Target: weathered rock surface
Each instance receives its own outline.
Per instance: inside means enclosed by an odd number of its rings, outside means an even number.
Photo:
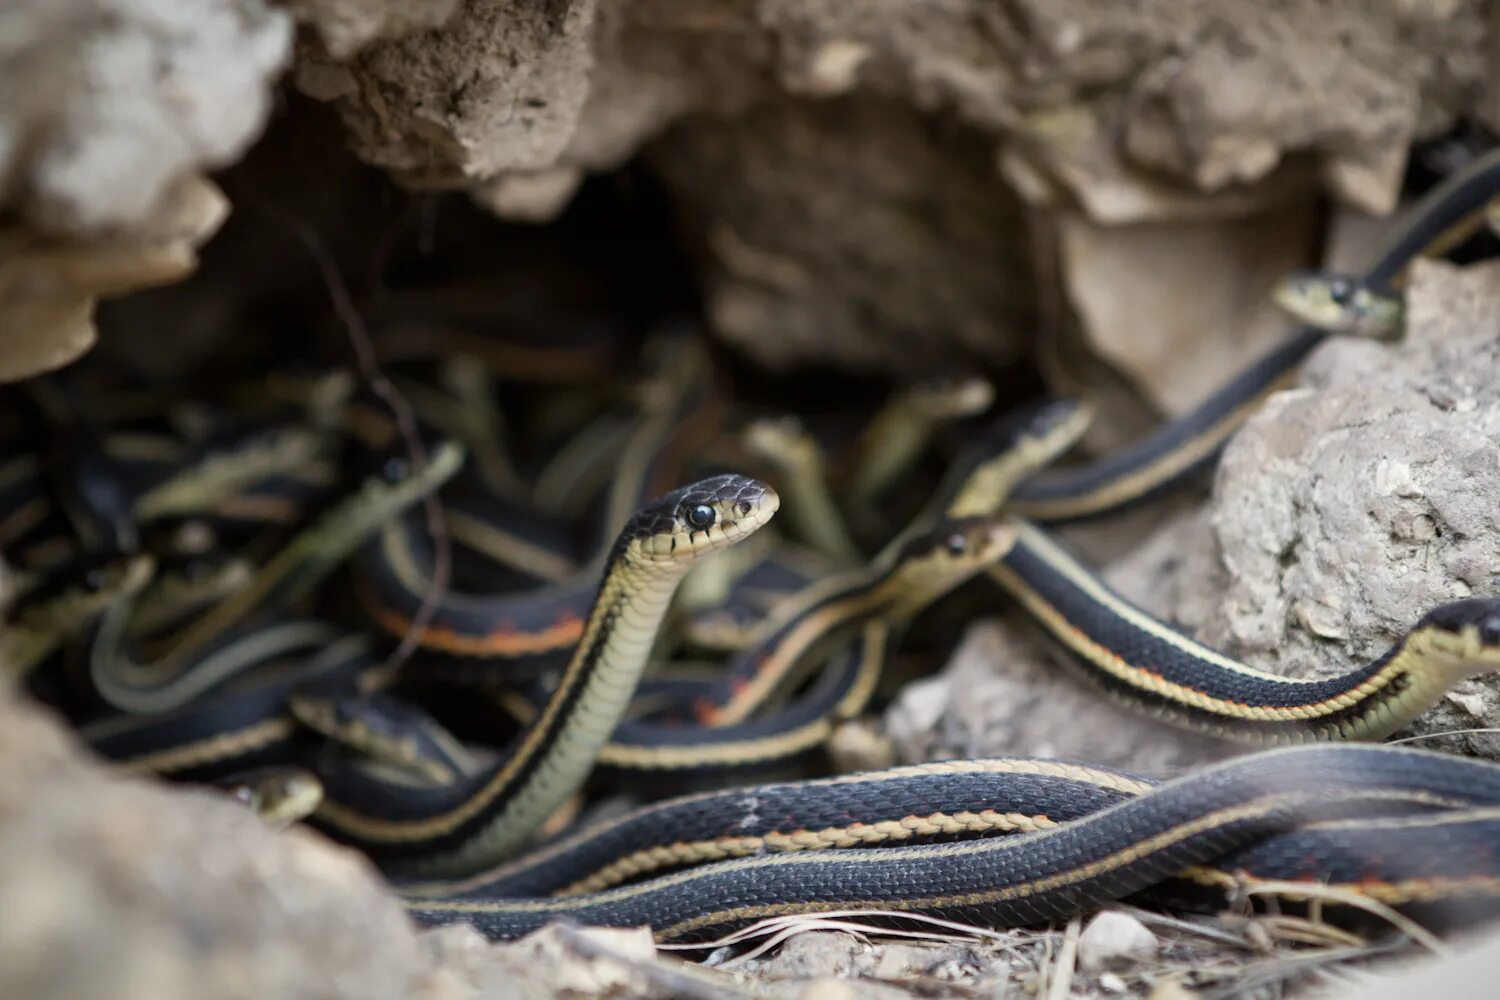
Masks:
[[[933,679],[908,685],[886,713],[886,725],[904,761],[1015,754],[1085,761],[1158,776],[1170,775],[1233,751],[1224,744],[1182,733],[1118,707],[1089,689],[1053,649],[1020,616],[1008,616],[1003,622],[983,621],[973,623],[943,673]]]
[[[1306,249],[1317,241],[1317,214],[1311,201],[1297,200],[1245,218],[1191,223],[1168,222],[1106,227],[1066,213],[1058,219],[1064,279],[1075,313],[1092,347],[1143,392],[1158,411],[1176,415],[1186,411],[1215,389],[1224,374],[1245,367],[1284,337],[1288,321],[1271,299],[1270,288],[1279,277],[1306,264]]]
[[[190,171],[227,165],[257,136],[270,109],[270,85],[286,65],[291,49],[291,18],[260,0],[210,4],[165,4],[128,0],[53,0],[7,5],[0,19],[0,206],[11,207],[23,221],[45,232],[63,235],[93,234],[141,225],[153,215],[171,185]]]
[[[0,963],[0,996],[43,1000],[308,997],[464,999],[470,997],[649,997],[672,994],[714,995],[730,978],[658,956],[648,932],[553,928],[511,945],[491,946],[466,926],[419,934],[364,858],[302,828],[274,834],[228,796],[115,777],[83,758],[58,724],[0,690]]]
[[[451,16],[459,0],[284,0],[284,6],[291,11],[297,20],[314,28],[326,52],[336,58],[346,58],[377,38],[398,38],[421,30],[439,27]]]
[[[98,299],[179,280],[193,271],[197,263],[196,248],[217,230],[229,208],[218,188],[197,174],[188,174],[171,186],[152,217],[145,223],[112,236],[89,239],[48,237],[19,225],[0,230],[0,383],[65,366],[88,350],[96,340],[94,312]]]
[[[531,4],[469,0],[437,29],[371,45],[346,63],[308,52],[298,73],[305,89],[337,105],[362,156],[420,185],[495,187],[497,174],[611,168],[646,146],[685,203],[719,334],[774,366],[820,359],[899,372],[912,348],[1003,363],[1025,348],[1034,331],[1033,277],[1023,262],[1035,249],[1006,186],[982,160],[1004,145],[1012,183],[1024,171],[1060,205],[1072,201],[1095,223],[1241,219],[1317,182],[1351,204],[1382,213],[1394,207],[1405,146],[1483,101],[1485,81],[1483,7],[1475,0],[1338,11],[1310,1],[1264,8],[1221,0],[1122,7],[1102,0],[924,5],[739,0],[734,4],[607,0]],[[1135,329],[1175,330],[1183,316],[1221,316],[1225,301],[1258,303],[1263,281],[1254,277],[1226,289],[1183,282],[1176,309],[1132,312]],[[1204,351],[1224,355],[1205,379],[1221,375],[1256,344],[1254,309]],[[1150,403],[1176,410],[1159,377],[1142,386]],[[1167,349],[1177,357],[1202,336],[1192,324]],[[1197,380],[1173,381],[1175,395],[1190,394]],[[1308,252],[1289,236],[1282,252]]]
[[[715,331],[760,360],[781,364],[835,357],[848,367],[896,371],[957,356],[1013,361],[1027,346],[1017,332],[1030,329],[1030,261],[1016,235],[1021,227],[1020,204],[996,183],[989,146],[973,133],[945,129],[901,104],[853,99],[818,103],[777,103],[730,122],[708,122],[672,133],[648,154],[695,220],[714,264],[704,278],[709,319]]]
[[[257,0],[212,4],[165,4],[124,0],[53,0],[10,4],[0,11],[0,208],[9,222],[0,236],[0,381],[62,366],[88,349],[95,339],[92,317],[97,298],[179,280],[194,268],[196,247],[217,229],[228,207],[200,171],[227,165],[239,156],[261,128],[271,108],[271,87],[291,55],[291,22],[285,13]]]
[[[295,68],[298,85],[339,110],[358,154],[416,186],[465,187],[506,216],[536,219],[554,216],[584,172],[611,168],[647,149],[681,203],[720,335],[769,365],[824,361],[904,373],[914,344],[934,363],[957,357],[998,366],[1032,349],[1041,276],[1029,266],[1049,212],[1072,206],[1094,225],[1203,221],[1185,240],[1216,240],[1223,227],[1321,185],[1346,202],[1379,212],[1393,206],[1405,146],[1488,102],[1479,0],[1337,10],[1306,0],[1266,9],[1225,0],[1179,0],[1133,8],[1096,0],[906,4],[623,0],[423,0],[289,0],[282,9],[247,0],[208,11],[159,9],[145,0],[72,0],[7,10],[0,83],[0,199],[30,225],[73,233],[140,224],[183,173],[228,162],[258,130],[268,108],[268,83],[286,62],[292,17],[308,26]],[[1133,328],[1160,331],[1153,353],[1200,359],[1203,375],[1143,378],[1139,356],[1121,370],[1143,395],[1121,419],[1177,409],[1203,380],[1213,381],[1256,345],[1263,310],[1223,308],[1260,299],[1261,277],[1236,283],[1181,282],[1174,306],[1132,302]],[[1096,275],[1127,259],[1117,240],[1096,238],[1087,249],[1071,238],[1062,269],[1079,303],[1110,298]],[[1102,324],[1097,308],[1084,317],[1087,337],[1115,365],[1121,320]],[[1022,176],[1042,214],[1027,221],[1011,188]],[[53,321],[77,351],[80,324]],[[1311,248],[1285,231],[1281,254]]]

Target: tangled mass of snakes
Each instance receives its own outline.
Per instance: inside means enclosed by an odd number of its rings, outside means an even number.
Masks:
[[[1500,593],[1412,611],[1409,628],[1378,658],[1339,676],[1297,680],[1248,666],[1151,617],[1109,586],[1055,534],[1058,524],[1108,517],[1198,482],[1242,423],[1329,337],[1400,338],[1405,276],[1414,259],[1446,255],[1486,229],[1500,188],[1500,152],[1489,152],[1417,193],[1360,275],[1291,274],[1276,294],[1302,326],[1192,410],[1117,451],[1083,460],[1072,454],[1095,414],[1087,400],[1056,397],[998,406],[992,383],[971,374],[933,373],[874,401],[838,441],[770,408],[735,406],[715,350],[691,323],[659,320],[627,347],[585,323],[538,329],[496,320],[474,290],[391,292],[364,312],[376,368],[348,362],[348,341],[238,382],[159,386],[66,370],[13,388],[0,475],[0,538],[13,590],[0,652],[7,681],[62,715],[114,770],[220,788],[273,824],[304,823],[369,856],[419,924],[469,923],[491,939],[512,939],[554,921],[651,928],[661,942],[705,943],[767,918],[859,909],[873,924],[922,914],[991,927],[1046,925],[1128,898],[1153,906],[1221,908],[1248,885],[1330,886],[1442,928],[1500,915],[1500,764],[1380,743],[1468,677],[1500,668]],[[1221,762],[1160,781],[1085,763],[1021,757],[945,760],[837,774],[828,742],[892,695],[893,652],[1001,608],[1032,619],[1080,683],[1158,721],[1249,746]],[[594,809],[622,790],[636,797],[634,811]]]

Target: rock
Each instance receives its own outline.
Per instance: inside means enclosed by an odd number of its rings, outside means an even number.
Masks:
[[[19,226],[0,231],[0,383],[63,367],[87,351],[95,343],[94,308],[99,298],[177,281],[196,269],[196,249],[220,227],[229,206],[217,187],[199,175],[188,174],[172,185],[158,207],[157,214],[142,226],[108,237],[89,239],[47,237]]]
[[[1415,136],[1431,134],[1478,101],[1484,76],[1482,14],[1474,4],[1418,5],[1332,13],[1311,0],[1264,9],[1227,0],[1180,0],[1135,7],[1094,0],[1022,0],[998,11],[988,0],[958,0],[913,11],[879,1],[738,0],[735,4],[615,0],[463,2],[437,27],[349,52],[367,37],[437,23],[443,3],[429,2],[403,27],[391,21],[391,0],[299,0],[295,8],[327,37],[330,23],[369,24],[326,52],[306,46],[296,74],[300,87],[339,109],[360,155],[416,186],[482,188],[504,213],[551,214],[568,195],[562,179],[614,167],[642,152],[664,174],[697,257],[717,333],[770,366],[820,362],[900,373],[912,342],[937,355],[1001,365],[1022,353],[1034,331],[1034,232],[990,162],[998,144],[1005,178],[1026,180],[1028,199],[1078,207],[1094,223],[1241,219],[1272,208],[1291,213],[1319,186],[1372,212],[1389,210],[1399,184],[1400,151]],[[1253,336],[1205,347],[1193,387],[1226,376]],[[528,180],[557,181],[539,196]],[[522,174],[521,195],[504,181]],[[1132,375],[1151,364],[1133,356]]]
[[[757,971],[769,978],[807,980],[826,977],[835,979],[853,977],[859,958],[870,955],[871,947],[853,935],[834,931],[810,931],[792,936],[773,958],[757,965]]]
[[[51,720],[8,700],[0,706],[0,909],[6,913],[6,933],[0,937],[0,996],[60,997],[315,996],[401,997],[411,995],[422,970],[412,927],[363,859],[302,830],[273,835],[240,805],[210,792],[170,790],[109,777],[79,756]]]
[[[9,6],[3,17],[4,50],[0,50],[0,207],[9,207],[28,225],[50,236],[93,235],[141,226],[157,212],[172,185],[191,171],[228,165],[258,135],[270,109],[271,86],[290,56],[291,22],[286,13],[257,0],[209,4],[162,4],[144,0],[56,0]]]
[[[437,28],[447,20],[458,6],[459,0],[286,0],[285,5],[299,21],[315,29],[326,53],[337,59],[346,59],[375,39],[400,37],[422,30]]]
[[[826,743],[825,751],[834,774],[890,768],[897,760],[895,742],[879,726],[877,720],[864,718],[841,721],[835,726]]]
[[[0,246],[0,382],[59,367],[82,355],[94,342],[93,310],[98,297],[178,280],[194,269],[196,248],[222,223],[228,204],[199,171],[228,165],[258,135],[271,107],[271,87],[291,53],[291,21],[285,13],[258,0],[211,4],[162,4],[146,0],[58,0],[49,3],[11,4],[0,16],[0,208],[7,220]]]
[[[473,196],[478,203],[499,217],[521,222],[540,223],[550,221],[561,214],[584,179],[583,172],[577,168],[564,167],[525,173],[520,172],[504,174],[475,189]]]
[[[1027,932],[1012,932],[1004,942],[1011,947],[989,948],[982,943],[885,941],[872,945],[851,934],[825,930],[810,930],[792,935],[778,952],[761,957],[731,960],[723,967],[754,978],[755,990],[774,997],[799,998],[847,997],[880,999],[958,993],[988,995],[999,991],[1020,969],[1029,967],[1023,952],[1033,936]]]
[[[942,675],[911,681],[903,685],[886,714],[885,721],[886,731],[899,750],[900,759],[911,761],[927,759],[926,751],[936,726],[943,719],[951,700],[951,681],[946,672]]]
[[[353,82],[331,98],[349,127],[353,144],[361,157],[418,186],[458,187],[488,179],[505,170],[534,171],[557,166],[575,128],[590,87],[595,0],[536,3],[529,0],[465,1],[437,28],[406,37],[372,43],[347,68]],[[324,64],[337,55],[306,52],[303,58],[312,65]]]
[[[1129,985],[1116,973],[1107,972],[1099,975],[1099,986],[1104,992],[1114,994],[1125,993]]]
[[[1495,594],[1500,553],[1500,519],[1489,500],[1500,491],[1500,458],[1493,444],[1500,433],[1500,350],[1494,337],[1493,317],[1500,308],[1500,264],[1488,263],[1466,268],[1421,263],[1412,272],[1406,337],[1395,346],[1335,339],[1320,349],[1306,366],[1301,387],[1274,397],[1229,444],[1216,479],[1206,555],[1184,560],[1167,616],[1197,630],[1201,639],[1262,667],[1293,676],[1325,676],[1347,670],[1380,654],[1432,606],[1473,594]],[[1500,723],[1500,686],[1492,675],[1467,682],[1413,727],[1420,732]],[[1494,756],[1500,743],[1478,735],[1448,744]]]
[[[994,180],[991,150],[979,135],[961,130],[939,130],[903,105],[852,98],[820,103],[780,102],[731,123],[706,122],[654,145],[648,156],[673,188],[687,216],[700,220],[712,258],[704,279],[709,315],[718,334],[765,365],[783,368],[836,356],[846,368],[889,371],[909,367],[913,349],[920,344],[932,365],[947,359],[983,356],[994,362],[1019,356],[1032,323],[1027,257],[1013,237],[1020,225],[1020,204]],[[850,177],[851,164],[859,164],[859,182]]]
[[[1317,241],[1316,215],[1310,202],[1294,201],[1244,219],[1103,227],[1067,213],[1058,217],[1062,279],[1085,337],[1096,352],[1131,380],[1160,412],[1173,415],[1185,412],[1219,386],[1225,372],[1240,370],[1284,338],[1287,320],[1271,299],[1270,288],[1281,275],[1306,265],[1306,249]]]
[[[1315,185],[1315,172],[1293,163],[1257,180],[1206,193],[1144,170],[1130,162],[1118,142],[1120,102],[1102,101],[1087,105],[1070,105],[1033,111],[1020,120],[1003,147],[999,162],[1003,175],[1032,203],[1056,209],[1075,204],[1087,219],[1104,226],[1127,225],[1150,222],[1236,219],[1271,210],[1291,198],[1303,198]]]
[[[1335,159],[1350,157],[1350,152],[1406,146],[1417,128],[1421,63],[1392,62],[1401,43],[1397,18],[1372,19],[1357,11],[1331,12],[1311,6],[1250,12],[1205,32],[1189,50],[1160,59],[1136,79],[1125,121],[1125,145],[1136,162],[1182,176],[1204,191],[1265,176],[1289,150],[1323,149]],[[1363,113],[1355,114],[1326,100],[1329,93],[1344,93]],[[1394,206],[1395,186],[1383,198],[1384,211]],[[1319,58],[1337,47],[1338,59]]]
[[[1154,957],[1159,949],[1159,942],[1156,936],[1137,919],[1121,912],[1108,910],[1098,914],[1087,923],[1078,939],[1078,959],[1080,967],[1087,972],[1097,972],[1113,966],[1127,965]]]
[[[553,927],[511,944],[492,945],[462,924],[419,934],[366,859],[304,828],[272,833],[244,807],[221,793],[118,777],[85,757],[54,720],[0,689],[0,910],[6,917],[0,940],[0,996],[58,1000],[283,997],[456,1000],[504,995],[534,1000],[558,997],[710,995],[726,988],[725,975],[658,956],[648,930]]]
[[[1232,441],[1221,464],[1209,507],[1166,516],[1135,552],[1115,562],[1097,543],[1088,545],[1111,585],[1142,607],[1210,645],[1262,668],[1297,676],[1324,676],[1346,671],[1380,654],[1434,605],[1473,594],[1496,592],[1500,521],[1487,499],[1500,492],[1500,461],[1493,445],[1500,428],[1500,359],[1491,319],[1500,309],[1500,262],[1464,267],[1418,264],[1409,292],[1408,335],[1392,346],[1357,340],[1331,340],[1308,362],[1301,387],[1273,397]],[[935,725],[929,717],[943,689],[925,689],[919,714],[898,703],[887,720],[904,758],[1008,752],[1075,757],[1156,774],[1225,755],[1229,746],[1148,721],[1102,701],[1057,664],[1069,662],[1047,640],[1034,648],[1020,637],[1040,633],[1022,616],[1012,616],[1022,632],[976,622],[945,672],[947,708]],[[1484,676],[1462,684],[1412,728],[1416,733],[1493,726],[1500,720],[1500,678]],[[1448,748],[1496,756],[1500,745],[1486,734],[1447,738]],[[1139,534],[1112,524],[1068,533],[1071,541],[1130,538]]]
[[[1478,935],[1472,935],[1454,952],[1435,955],[1424,953],[1392,963],[1378,975],[1371,976],[1337,991],[1329,990],[1327,995],[1336,1000],[1408,1000],[1413,997],[1432,997],[1478,995],[1488,990],[1480,984],[1492,982],[1495,970],[1500,963],[1500,935],[1492,931]]]

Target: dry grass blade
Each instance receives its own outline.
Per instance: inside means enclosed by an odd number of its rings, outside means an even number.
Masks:
[[[410,405],[380,368],[369,333],[337,266],[317,235],[307,224],[257,200],[255,207],[292,233],[307,251],[318,268],[328,292],[331,305],[345,328],[362,379],[390,410],[410,462],[418,470],[428,464],[429,454],[418,429],[415,415]],[[370,687],[382,687],[417,649],[422,634],[435,615],[450,580],[452,555],[440,502],[434,490],[423,499],[424,518],[434,546],[433,568],[429,585],[400,642],[379,670],[370,672]]]
[[[989,941],[1010,949],[1015,945],[1007,933],[912,912],[866,909],[852,909],[821,913],[769,918],[707,942],[692,944],[665,944],[658,947],[664,951],[692,951],[717,950],[767,938],[752,952],[739,957],[743,959],[760,955],[797,933],[813,930],[834,930],[852,934],[865,941],[873,938],[924,941],[938,943],[962,942],[977,939]],[[935,930],[882,926],[859,922],[860,917],[901,920],[930,927]]]
[[[1390,907],[1366,896],[1338,887],[1288,881],[1261,881],[1252,886],[1243,886],[1240,891],[1246,896],[1271,896],[1301,900],[1329,902],[1355,908],[1381,919],[1409,938],[1441,956],[1451,956],[1452,950],[1427,929]]]
[[[1500,728],[1490,727],[1481,727],[1477,728],[1471,728],[1439,731],[1411,736],[1393,740],[1386,741],[1387,745],[1394,745],[1415,742],[1449,736],[1487,734],[1500,734]]]
[[[1276,941],[1310,945],[1321,947],[1364,947],[1371,943],[1361,936],[1334,926],[1323,921],[1285,915],[1269,915],[1257,919]]]
[[[1081,928],[1081,918],[1075,916],[1068,923],[1062,946],[1058,954],[1057,962],[1048,969],[1048,987],[1045,994],[1046,1000],[1065,1000],[1071,994],[1074,973],[1076,966],[1079,940]]]
[[[1116,909],[1133,917],[1148,926],[1154,926],[1197,936],[1219,943],[1248,949],[1252,947],[1242,936],[1220,928],[1133,906],[1115,906]]]
[[[1326,973],[1331,967],[1376,956],[1389,950],[1389,946],[1369,945],[1356,948],[1332,948],[1288,953],[1264,960],[1236,966],[1232,969],[1214,970],[1211,974],[1228,981],[1220,989],[1200,988],[1192,995],[1199,1000],[1225,1000],[1246,995],[1259,987],[1283,982],[1294,977],[1312,972]],[[1192,971],[1201,976],[1209,971],[1198,967]]]

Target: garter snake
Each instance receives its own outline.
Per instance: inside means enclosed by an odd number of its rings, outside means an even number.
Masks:
[[[176,710],[148,715],[119,714],[81,726],[80,735],[90,748],[125,772],[152,773],[180,779],[213,780],[248,768],[293,762],[297,727],[287,708],[288,697],[300,689],[345,688],[377,664],[367,637],[328,629],[315,643],[287,650],[292,656],[267,655],[223,687]]]
[[[1372,338],[1393,336],[1400,330],[1404,317],[1404,302],[1394,294],[1377,290],[1362,280],[1320,271],[1300,271],[1280,279],[1273,288],[1273,299],[1287,312],[1305,324],[1332,333],[1347,333]]]
[[[605,894],[566,902],[476,898],[433,901],[418,913],[425,920],[471,919],[494,936],[508,936],[559,915],[595,922],[649,921],[667,938],[694,939],[763,915],[857,905],[1029,922],[1118,896],[1185,867],[1213,864],[1304,833],[1329,851],[1343,830],[1415,829],[1446,850],[1453,842],[1437,831],[1484,821],[1474,813],[1443,821],[1384,816],[1384,811],[1495,805],[1494,775],[1482,770],[1447,772],[1428,755],[1339,747],[1266,755],[1205,772],[1081,814],[1065,827],[1035,829],[1004,840],[970,840],[990,819],[932,823],[932,844],[831,854],[769,853],[676,873],[640,886],[606,887],[643,871],[601,876],[595,868],[562,887],[605,888]],[[1017,544],[995,572],[1029,609],[1136,703],[1149,702],[1212,731],[1276,739],[1377,735],[1428,701],[1460,671],[1493,665],[1500,632],[1495,602],[1461,602],[1430,613],[1376,665],[1328,682],[1294,682],[1255,673],[1135,614],[1033,525],[1016,519]],[[628,612],[643,597],[664,605],[671,590],[630,579],[611,587],[623,554],[619,544],[608,551],[601,599],[574,623],[583,639],[555,695],[521,741],[520,763],[507,762],[451,788],[385,800],[340,777],[319,822],[399,870],[450,872],[471,869],[512,850],[563,792],[576,788],[625,695],[597,678],[602,671],[631,675],[639,666],[610,664],[610,646],[649,647],[649,639],[622,631],[654,614]],[[1134,449],[1083,470],[1027,481],[1016,491],[1016,509],[1045,519],[1084,516],[1148,496],[1208,461],[1251,406],[1310,350],[1321,334],[1305,331],[1189,416]],[[1494,165],[1467,174],[1417,214],[1375,268],[1397,269],[1436,238],[1437,229],[1478,186],[1495,186]],[[1277,861],[1250,861],[1256,876],[1277,877]],[[647,483],[646,462],[633,457],[621,467]],[[881,843],[880,836],[845,834],[849,843]],[[1470,870],[1462,882],[1477,887],[1483,874]],[[611,602],[624,610],[615,618],[599,607]],[[405,588],[421,593],[420,570]],[[600,704],[605,723],[585,718]],[[1074,492],[1056,487],[1071,474]],[[472,634],[467,622],[452,633]]]
[[[667,605],[681,577],[697,559],[747,536],[771,520],[780,500],[767,486],[741,476],[723,475],[678,489],[646,505],[627,522],[609,552],[597,594],[577,646],[546,706],[501,761],[465,780],[438,788],[415,788],[399,798],[373,792],[356,771],[322,772],[326,795],[315,821],[341,840],[355,844],[389,867],[441,874],[476,869],[512,852],[558,807],[580,787],[634,691]]]
[[[23,677],[60,647],[66,639],[118,603],[127,601],[147,585],[154,570],[154,561],[146,554],[120,558],[67,577],[44,593],[39,591],[26,594],[22,604],[0,627],[0,679]]]
[[[170,638],[167,651],[149,662],[135,662],[124,641],[132,607],[126,600],[107,609],[89,655],[89,675],[100,696],[122,710],[141,713],[166,711],[180,706],[268,655],[277,656],[306,642],[316,642],[319,626],[293,622],[259,630],[246,620],[274,599],[289,604],[332,571],[381,523],[419,500],[453,474],[464,457],[460,448],[450,443],[436,449],[425,466],[415,468],[403,462],[389,463],[354,492],[301,531],[256,573],[247,586],[229,595]]]
[[[912,539],[864,568],[829,577],[809,587],[782,606],[767,620],[755,642],[732,658],[714,691],[699,699],[693,708],[696,716],[706,727],[743,723],[785,686],[811,647],[847,625],[874,618],[893,625],[914,617],[919,611],[1003,555],[1011,543],[1010,529],[991,520],[941,521],[926,534]]]
[[[812,587],[784,614],[771,619],[761,640],[732,660],[718,679],[708,681],[692,701],[699,725],[686,726],[643,720],[622,721],[600,752],[601,765],[643,772],[750,771],[793,759],[822,745],[837,722],[863,711],[878,681],[890,630],[957,585],[1004,557],[1014,539],[1009,525],[991,518],[941,522],[927,534],[910,540],[887,562],[849,576],[834,576],[826,585]],[[778,692],[786,693],[807,667],[817,663],[810,650],[844,640],[840,633],[856,627],[860,638],[823,673],[810,691],[777,711],[765,711]]]
[[[1191,866],[1208,865],[1314,823],[1409,815],[1412,811],[1494,806],[1500,802],[1500,769],[1490,764],[1400,748],[1349,745],[1259,752],[1142,790],[1121,776],[1107,778],[1099,798],[1125,797],[1055,826],[1042,823],[1013,836],[973,838],[965,813],[978,813],[977,825],[1004,829],[1005,798],[946,800],[941,781],[915,774],[915,794],[929,793],[915,813],[944,814],[954,821],[931,823],[935,843],[823,850],[786,849],[760,854],[764,844],[723,852],[730,857],[630,884],[577,895],[543,898],[497,897],[470,885],[464,895],[410,899],[409,910],[424,925],[466,921],[493,939],[516,937],[557,919],[613,926],[650,925],[660,941],[700,941],[767,917],[852,909],[930,914],[988,926],[1022,926],[1066,918],[1157,885]],[[740,810],[729,814],[724,800],[707,799],[704,823],[717,821],[721,839],[742,819],[752,831],[776,800],[750,788],[737,793]],[[834,815],[849,802],[825,785],[782,785],[778,793],[812,812]],[[897,831],[903,804],[884,815],[896,824],[870,831],[835,820],[851,844],[905,839]],[[1472,873],[1475,859],[1452,852],[1441,837],[1430,837],[1427,848],[1452,870]],[[873,783],[875,793],[896,774],[911,780],[912,768],[835,780]],[[1072,786],[1054,796],[1064,803],[1090,781],[1081,768],[1060,778]],[[1064,767],[1046,762],[1029,776],[1047,793],[1047,769]],[[594,859],[569,869],[569,875],[592,870]],[[612,857],[631,854],[617,842],[609,847]],[[563,855],[578,846],[571,840],[558,847]],[[604,873],[606,882],[623,876],[623,871]],[[649,825],[663,830],[660,814]],[[833,831],[824,847],[840,841]]]
[[[322,797],[322,785],[311,772],[301,768],[286,766],[274,766],[231,774],[215,783],[237,801],[241,802],[272,829],[281,829],[311,815]]]
[[[932,433],[943,423],[979,414],[989,408],[995,397],[994,387],[987,379],[973,375],[955,375],[923,379],[895,393],[885,407],[873,417],[860,438],[849,488],[855,503],[867,504],[872,502],[915,464]]]
[[[1383,738],[1407,724],[1457,682],[1474,674],[1500,668],[1500,598],[1471,598],[1442,605],[1428,612],[1382,656],[1343,675],[1320,679],[1293,679],[1258,670],[1214,651],[1149,616],[1121,597],[1035,525],[1016,519],[1016,544],[989,575],[1083,666],[1086,678],[1131,708],[1154,714],[1186,727],[1249,743]]]
[[[1303,360],[1325,339],[1325,330],[1306,325],[1292,333],[1287,340],[1229,381],[1195,409],[1129,445],[1085,465],[1042,472],[1019,484],[1008,504],[1013,513],[1039,521],[1066,521],[1091,517],[1149,500],[1211,465],[1226,441],[1269,395],[1286,386]],[[1471,162],[1422,197],[1385,238],[1372,263],[1359,280],[1378,290],[1396,283],[1414,258],[1450,249],[1458,236],[1484,223],[1486,206],[1500,190],[1500,149]]]
[[[788,502],[788,517],[792,518],[802,538],[831,558],[847,563],[858,559],[858,549],[840,515],[830,489],[823,450],[811,433],[796,418],[760,419],[747,426],[743,434],[745,448],[751,455],[773,464],[785,477]]]
[[[1085,678],[1125,705],[1213,735],[1254,743],[1385,738],[1412,720],[1461,679],[1500,667],[1500,598],[1473,598],[1442,605],[1428,612],[1382,656],[1366,666],[1340,676],[1316,680],[1294,679],[1256,669],[1218,653],[1160,622],[1125,600],[1035,523],[1011,517],[1016,542],[987,574],[1072,655]],[[1024,425],[1036,430],[1015,437],[1016,445],[1050,456],[1077,439],[1089,414],[1059,401]],[[991,514],[1006,504],[1007,476],[987,475],[982,462],[951,492],[950,513]],[[1007,468],[1004,450],[989,464]]]
[[[373,619],[387,632],[400,638],[411,634],[423,649],[471,660],[511,661],[563,656],[578,643],[610,542],[632,513],[653,494],[664,468],[700,425],[712,426],[714,402],[707,356],[702,346],[671,332],[649,344],[654,362],[644,390],[644,414],[623,446],[604,506],[600,550],[586,569],[561,582],[540,589],[493,594],[449,590],[439,601],[426,628],[412,632],[413,617],[431,590],[432,542],[414,519],[400,519],[388,525],[357,561],[364,583],[362,598]],[[500,534],[504,528],[489,521],[485,526],[491,534]],[[513,550],[527,548],[526,539],[519,539]],[[544,577],[555,570],[555,565],[534,575]]]

